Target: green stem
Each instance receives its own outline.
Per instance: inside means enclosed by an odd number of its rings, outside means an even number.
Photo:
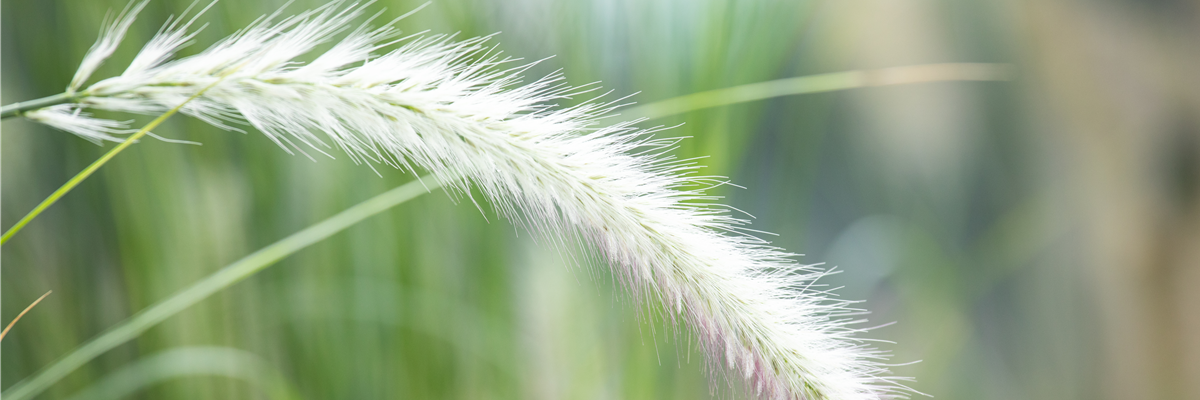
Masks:
[[[49,207],[120,152],[134,143],[152,129],[156,127],[179,109],[177,107],[161,115],[118,145],[86,168],[74,176],[39,204],[0,237],[0,246],[5,243],[31,221]]]
[[[77,174],[44,200],[0,237],[0,246],[5,243],[33,219],[58,200],[115,156],[144,136],[182,108],[187,103],[200,96],[219,81],[219,80],[199,91],[175,107],[167,111],[133,134],[128,137],[116,147],[109,151],[82,171]],[[31,101],[26,103],[39,102],[56,96],[51,96],[46,98]],[[14,107],[25,103],[17,103]]]
[[[66,92],[42,98],[11,104],[0,108],[0,119],[5,119],[21,115],[23,112],[59,104],[68,103],[75,100],[75,93]]]
[[[51,385],[86,363],[109,350],[129,341],[171,316],[232,285],[268,267],[278,261],[304,248],[327,238],[359,222],[440,186],[439,178],[427,179],[413,181],[351,207],[331,217],[259,250],[231,264],[165,300],[159,302],[128,319],[88,342],[30,379],[19,382],[0,395],[7,400],[25,400],[42,393]]]
[[[945,63],[894,67],[875,70],[858,70],[788,78],[695,93],[629,108],[620,113],[635,118],[655,119],[702,109],[791,95],[818,93],[868,87],[946,81],[1000,81],[1009,79],[1009,67],[1003,64],[969,63]]]

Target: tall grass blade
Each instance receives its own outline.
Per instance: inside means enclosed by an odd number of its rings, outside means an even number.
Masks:
[[[189,102],[202,95],[217,82],[214,82],[187,98],[176,106],[163,113],[149,123],[126,138],[115,147],[73,177],[39,204],[20,220],[0,236],[0,246],[5,243],[35,218],[122,151],[135,143],[171,116],[178,112]]]
[[[895,67],[873,70],[854,70],[781,79],[694,93],[629,108],[623,111],[622,115],[631,118],[656,119],[698,110],[791,95],[820,93],[868,87],[951,81],[1002,81],[1010,79],[1010,66],[1003,64],[977,63],[945,63]]]
[[[263,248],[231,264],[165,300],[159,302],[142,311],[81,346],[71,353],[29,379],[19,382],[1,394],[6,400],[25,400],[41,393],[68,374],[100,355],[137,337],[147,330],[168,318],[210,296],[272,265],[276,262],[308,246],[321,241],[363,220],[407,201],[440,186],[442,181],[435,176],[416,180],[400,186],[349,208],[333,216]]]

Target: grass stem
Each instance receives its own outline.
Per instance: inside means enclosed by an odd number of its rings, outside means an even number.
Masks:
[[[76,94],[69,92],[62,93],[37,99],[16,103],[0,107],[0,119],[6,119],[12,117],[20,116],[23,112],[31,110],[38,109],[54,105],[66,103],[73,101]]]
[[[4,338],[17,321],[21,319],[24,315],[45,298],[52,293],[52,291],[48,291],[33,302],[28,306],[11,321],[3,330],[0,334],[0,341]]]
[[[624,117],[656,119],[697,110],[790,95],[818,93],[868,87],[947,81],[1001,81],[1009,79],[1010,71],[1009,65],[980,63],[947,63],[895,67],[873,70],[857,70],[805,76],[768,81],[695,93],[633,107],[620,112]]]
[[[116,146],[86,168],[74,176],[44,200],[20,220],[0,236],[0,246],[5,243],[31,221],[80,183],[123,150],[133,144],[182,108],[185,104],[198,97],[218,82],[219,80],[197,92],[175,107],[160,115]],[[49,99],[56,96],[52,96],[45,98],[31,101],[26,103],[33,103]],[[5,108],[6,114],[9,107],[16,107],[25,103],[18,103]]]

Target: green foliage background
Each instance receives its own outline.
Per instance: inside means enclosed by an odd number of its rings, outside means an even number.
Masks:
[[[1195,344],[1191,297],[1175,297],[1138,306],[1167,315],[1160,325],[1104,310],[1145,293],[1116,294],[1094,257],[1113,241],[1096,240],[1092,216],[1111,210],[1090,186],[1165,177],[1164,198],[1184,200],[1161,215],[1185,227],[1162,236],[1132,229],[1127,240],[1160,237],[1187,249],[1196,214],[1194,191],[1187,164],[1137,175],[1091,175],[1086,144],[1109,129],[1104,105],[1072,111],[1071,104],[1108,104],[1061,84],[1056,49],[1073,47],[1050,39],[1106,14],[1135,26],[1150,20],[1191,27],[1189,17],[1168,17],[1174,5],[1080,4],[1070,1],[787,1],[673,0],[496,1],[440,0],[399,24],[407,31],[461,32],[462,37],[502,32],[495,41],[508,54],[534,59],[557,55],[528,74],[535,77],[563,67],[572,83],[599,82],[642,103],[717,88],[816,73],[937,62],[1013,62],[1017,80],[1005,83],[936,83],[788,97],[688,113],[647,124],[685,124],[669,133],[689,137],[678,151],[680,157],[708,156],[704,173],[729,176],[748,189],[719,188],[731,204],[758,217],[753,228],[780,234],[773,243],[846,271],[824,281],[872,312],[871,323],[899,322],[873,331],[898,362],[924,361],[895,368],[897,375],[918,377],[915,388],[944,399],[1121,398],[1126,388],[1149,398],[1183,398],[1196,393],[1185,382],[1193,357],[1168,354]],[[607,267],[561,252],[467,199],[434,192],[358,225],[226,290],[95,361],[56,385],[44,398],[64,398],[145,357],[182,346],[219,346],[242,350],[261,360],[264,373],[235,379],[200,374],[153,383],[134,398],[268,398],[276,375],[297,398],[530,399],[690,399],[710,397],[710,383],[690,339],[611,284]],[[199,147],[145,140],[124,153],[32,223],[2,250],[2,315],[5,323],[45,290],[55,293],[23,319],[2,343],[2,386],[8,388],[118,321],[260,247],[414,177],[382,168],[379,175],[347,160],[290,156],[257,132],[227,133],[185,117],[172,117],[156,134],[204,143]],[[59,93],[95,37],[106,10],[124,7],[124,0],[4,0],[1,5],[3,103]],[[2,124],[2,227],[6,227],[107,149],[26,120]],[[200,20],[209,24],[185,54],[191,54],[283,5],[281,0],[220,2]],[[153,0],[116,54],[95,76],[115,75],[169,15],[181,13],[192,0]],[[1127,343],[1163,339],[1161,347],[1128,349],[1150,383],[1117,379]],[[380,0],[384,21],[420,5],[415,1]],[[1060,59],[1085,78],[1103,67],[1084,56]],[[1117,161],[1131,148],[1114,144],[1116,158],[1095,165],[1142,171]],[[1147,324],[1148,335],[1121,336],[1124,324]],[[1159,264],[1134,257],[1113,268]],[[322,3],[299,0],[287,9],[296,12]],[[1168,138],[1197,136],[1186,128],[1172,131]],[[742,392],[719,384],[718,396]],[[1098,129],[1082,129],[1076,122],[1094,120]],[[1183,257],[1180,272],[1199,268]],[[1130,137],[1137,127],[1104,137]],[[1168,287],[1167,278],[1146,288]]]

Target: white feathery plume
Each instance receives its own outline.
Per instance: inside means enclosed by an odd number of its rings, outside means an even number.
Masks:
[[[58,104],[29,112],[23,115],[29,119],[49,126],[75,134],[96,144],[100,144],[104,141],[119,142],[123,139],[113,136],[115,134],[127,134],[135,131],[130,129],[126,122],[95,118],[89,113],[82,112],[83,108],[73,104]]]
[[[171,56],[192,37],[181,17],[167,24],[120,76],[104,79],[77,93],[75,102],[24,115],[86,138],[108,140],[126,127],[118,122],[88,118],[77,111],[88,108],[151,114],[171,109],[204,88],[208,91],[185,105],[180,111],[228,130],[243,122],[255,127],[289,152],[338,148],[357,162],[380,163],[411,171],[417,168],[438,172],[461,191],[471,181],[508,217],[544,233],[576,233],[592,242],[610,263],[619,279],[636,295],[663,302],[668,312],[695,332],[713,370],[721,372],[720,363],[745,379],[748,389],[764,399],[874,399],[903,397],[912,391],[888,375],[883,354],[855,337],[858,311],[812,286],[827,271],[793,262],[791,255],[750,234],[745,224],[704,193],[704,188],[725,183],[721,178],[693,176],[695,164],[666,155],[678,140],[653,138],[659,128],[641,130],[632,121],[601,126],[600,119],[614,112],[615,102],[590,101],[564,109],[550,103],[592,91],[594,87],[570,87],[558,73],[521,86],[521,68],[503,69],[512,59],[498,57],[483,37],[458,41],[445,35],[402,38],[390,24],[377,28],[358,27],[310,63],[296,59],[332,38],[363,13],[365,7],[337,2],[287,18],[265,17],[194,56],[171,60]],[[77,87],[113,49],[144,2],[135,5],[109,26],[84,61],[71,87]],[[377,51],[395,44],[399,47],[378,56]]]
[[[115,18],[111,18],[111,12],[105,17],[105,21],[102,25],[101,33],[98,39],[86,54],[69,85],[67,91],[72,92],[78,89],[91,75],[115,50],[133,22],[135,17],[148,2],[144,1],[138,3],[131,2]]]

